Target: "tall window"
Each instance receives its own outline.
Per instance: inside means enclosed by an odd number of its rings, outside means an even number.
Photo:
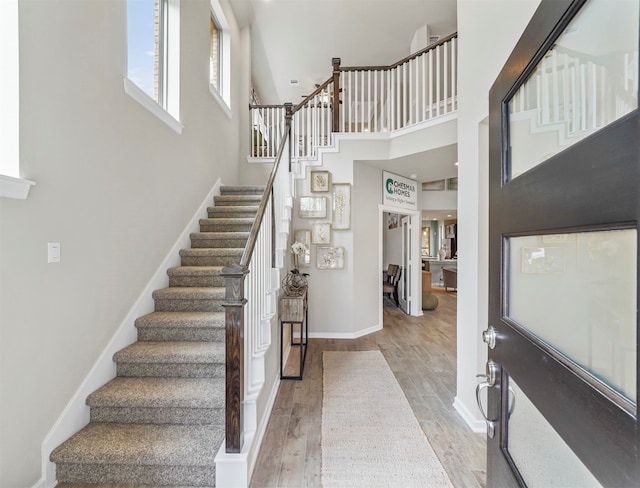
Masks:
[[[180,0],[127,0],[127,36],[128,56],[127,77],[129,81],[152,99],[160,107],[175,119],[179,121],[179,95],[180,65],[179,59],[180,19]],[[139,102],[148,105],[145,101],[140,100],[140,96],[134,95]],[[155,109],[146,106],[156,113]]]
[[[210,19],[210,82],[212,86],[220,92],[220,86],[219,82],[220,78],[220,45],[221,29],[219,28],[212,13]]]
[[[210,21],[210,64],[209,77],[210,91],[226,110],[229,114],[231,104],[230,87],[230,31],[229,24],[225,16],[224,11],[220,4],[219,0],[211,0]]]
[[[161,68],[161,55],[162,47],[160,42],[162,24],[160,20],[166,7],[166,0],[127,0],[128,66],[128,78],[157,102],[160,103],[159,92],[159,75]]]

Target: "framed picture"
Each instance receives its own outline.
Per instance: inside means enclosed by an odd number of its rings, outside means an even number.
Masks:
[[[452,178],[448,178],[447,181],[447,190],[453,191],[457,191],[458,189],[458,177],[454,177]]]
[[[314,222],[311,227],[311,244],[331,244],[331,224],[327,222]]]
[[[331,181],[331,174],[329,171],[313,170],[310,173],[310,192],[328,192],[330,188]]]
[[[300,242],[304,244],[306,248],[304,252],[298,255],[298,266],[301,268],[309,268],[311,265],[311,231],[306,229],[300,229],[294,231],[294,242]]]
[[[326,197],[299,197],[299,218],[327,218],[327,212]]]
[[[351,184],[347,183],[335,183],[332,188],[333,192],[332,199],[333,220],[332,227],[335,230],[343,230],[350,229],[351,189]]]
[[[317,259],[316,265],[318,269],[344,269],[344,258],[345,252],[344,247],[339,247],[319,246],[316,253]]]

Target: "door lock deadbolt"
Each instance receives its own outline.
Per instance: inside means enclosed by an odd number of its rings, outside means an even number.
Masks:
[[[483,341],[487,344],[490,349],[494,349],[496,344],[497,335],[497,331],[496,330],[493,326],[489,326],[487,329],[482,332],[482,337]]]

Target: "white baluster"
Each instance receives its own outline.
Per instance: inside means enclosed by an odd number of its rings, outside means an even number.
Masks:
[[[400,119],[399,128],[405,127],[409,121],[410,114],[410,110],[408,110],[408,102],[407,95],[408,97],[409,84],[407,78],[407,63],[403,63],[401,73],[401,82],[398,87],[399,90],[401,90],[402,102],[401,109],[399,114],[401,118]]]
[[[436,112],[437,116],[441,115],[441,81],[440,83],[441,77],[441,51],[442,46],[438,46],[435,48],[436,52]]]
[[[380,74],[379,70],[373,73],[374,78],[373,79],[374,89],[373,98],[374,104],[373,108],[374,112],[373,116],[374,124],[373,130],[376,132],[380,131],[378,108],[379,101],[382,98],[378,96],[378,81]]]
[[[581,109],[580,130],[582,131],[586,130],[587,120],[587,109],[586,111],[587,103],[587,99],[586,76],[586,67],[584,64],[580,64],[580,103]]]
[[[452,55],[451,64],[451,74],[452,72],[451,81],[451,95],[452,99],[451,106],[451,111],[456,110],[457,108],[457,44],[457,38],[454,38],[450,41],[451,45],[451,51]]]
[[[353,86],[352,81],[352,71],[348,71],[347,74],[348,81],[347,100],[346,105],[344,108],[345,112],[345,116],[346,132],[351,132],[351,128],[353,123],[352,118],[353,118],[352,113],[352,105],[351,107],[352,99]]]
[[[447,114],[448,90],[449,86],[448,81],[448,72],[449,68],[448,57],[448,48],[449,48],[448,44],[444,44],[446,45],[442,45],[443,55],[443,104],[442,102],[443,108],[443,114]]]
[[[591,124],[588,130],[593,130],[597,128],[597,113],[598,109],[597,102],[597,68],[595,64],[589,61],[588,66],[590,74],[590,106]]]
[[[366,131],[372,131],[371,125],[372,119],[371,107],[372,103],[372,88],[371,86],[372,82],[371,78],[372,78],[372,70],[367,70],[367,110],[367,124]]]
[[[551,53],[552,75],[551,81],[552,83],[552,108],[550,116],[552,122],[559,122],[559,95],[558,91],[559,87],[558,73],[557,56],[557,51],[552,49]]]
[[[562,94],[561,98],[563,102],[563,121],[567,130],[568,134],[570,130],[569,119],[569,95],[568,91],[569,83],[569,78],[568,74],[569,66],[569,57],[566,53],[563,55],[562,70]]]
[[[433,118],[433,57],[433,49],[428,52],[428,99],[429,115],[429,119]]]

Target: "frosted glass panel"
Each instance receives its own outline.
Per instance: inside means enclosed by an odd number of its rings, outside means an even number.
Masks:
[[[513,380],[509,378],[510,393],[514,408],[508,422],[508,452],[529,488],[583,488],[600,487],[601,485],[526,396]]]
[[[638,107],[638,0],[589,0],[583,7],[539,63],[534,71],[509,101],[510,179],[514,178],[582,139],[634,110]]]
[[[636,403],[636,277],[637,233],[633,229],[609,231],[517,237],[508,239],[508,253],[507,316],[612,387]]]

